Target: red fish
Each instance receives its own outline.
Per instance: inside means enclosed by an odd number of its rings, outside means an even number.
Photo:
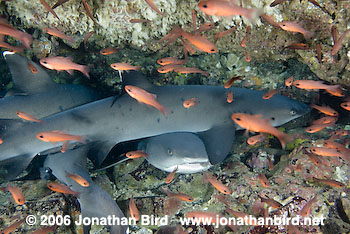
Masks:
[[[326,184],[331,186],[334,187],[340,188],[345,187],[345,184],[342,183],[338,181],[330,179],[319,179],[315,177],[313,177],[313,180],[316,182],[318,182]]]
[[[87,14],[90,19],[92,19],[95,25],[99,25],[96,20],[93,16],[91,12],[91,11],[90,7],[86,1],[87,0],[81,0],[82,3]]]
[[[340,97],[344,96],[344,94],[341,90],[339,85],[327,85],[322,82],[324,81],[305,80],[295,80],[293,83],[294,86],[301,89],[305,89],[310,90],[310,89],[315,90],[323,89],[327,91],[329,93],[335,96],[339,96]]]
[[[280,89],[273,89],[269,91],[264,94],[262,98],[266,100],[266,99],[270,99],[271,98],[280,91],[278,90]]]
[[[6,188],[11,194],[15,202],[19,205],[23,205],[25,202],[25,198],[23,194],[19,188],[15,186],[11,186],[9,183],[6,187]]]
[[[27,113],[19,111],[16,111],[16,115],[25,120],[33,122],[42,123],[42,121]]]
[[[325,124],[334,123],[339,119],[336,117],[328,116],[324,116],[326,117],[323,117],[319,119],[313,121],[312,124],[314,125],[321,124]]]
[[[87,42],[90,37],[91,37],[94,32],[95,31],[91,31],[87,33],[85,37],[84,42],[83,40],[85,51],[87,48]]]
[[[126,92],[133,98],[137,100],[137,101],[154,107],[160,111],[165,117],[167,114],[166,108],[162,105],[156,100],[157,96],[154,94],[148,92],[138,87],[129,85],[126,85],[125,88]]]
[[[165,57],[167,58],[162,58],[158,60],[157,59],[157,63],[161,65],[176,64],[182,64],[186,62],[185,60],[178,60],[177,58],[171,57]]]
[[[208,15],[223,16],[227,16],[240,15],[245,17],[251,21],[252,22],[256,21],[257,17],[262,14],[262,9],[258,8],[243,8],[237,5],[232,1],[216,0],[202,0],[198,5],[199,9],[201,10]]]
[[[321,112],[327,115],[331,116],[335,117],[333,116],[338,116],[338,112],[331,108],[327,106],[320,106],[313,104],[311,104],[310,107],[316,109]]]
[[[210,182],[217,190],[224,194],[232,194],[232,191],[225,185],[220,181],[215,178],[214,176],[209,174],[210,173],[204,173],[203,176],[204,174],[203,180],[206,181]]]
[[[141,66],[134,66],[127,63],[114,63],[110,65],[114,70],[124,71],[133,70],[137,71],[141,69]]]
[[[100,50],[100,54],[104,55],[108,55],[116,53],[118,50],[118,48],[110,47],[109,48],[105,48]]]
[[[319,44],[316,44],[316,50],[317,58],[320,64],[321,62],[322,64],[322,48],[321,44],[317,43]]]
[[[209,73],[207,72],[194,67],[185,67],[179,66],[174,68],[174,72],[176,72],[182,74],[195,73],[199,73],[203,75],[208,77],[209,75]]]
[[[192,98],[187,100],[186,99],[183,103],[183,106],[188,109],[193,106],[199,105],[197,104],[200,102],[195,99],[197,98]]]
[[[27,49],[29,49],[33,41],[33,36],[25,32],[15,29],[12,27],[1,24],[0,25],[0,34],[10,36],[15,38],[21,42]]]
[[[145,19],[144,19],[130,19],[129,22],[132,23],[148,23],[152,21]]]
[[[307,44],[303,43],[293,43],[289,45],[284,48],[290,49],[299,50],[310,50],[310,48]]]
[[[263,14],[261,15],[260,16],[260,17],[272,26],[279,28],[280,27],[278,22],[275,21],[274,18],[268,15],[264,14]]]
[[[189,202],[193,202],[194,200],[195,199],[191,196],[183,193],[173,193],[168,190],[164,188],[161,188],[164,193],[168,195],[166,196],[173,197],[174,197],[183,201]]]
[[[279,27],[286,31],[302,33],[304,36],[306,40],[310,39],[314,34],[315,33],[307,30],[306,30],[298,23],[296,22],[284,21],[278,24],[281,26]]]
[[[344,109],[348,111],[350,111],[350,101],[346,102],[344,102],[339,105]]]
[[[45,0],[40,0],[41,3],[44,7],[45,8],[51,13],[59,20],[61,21],[57,14],[55,12]]]
[[[176,171],[177,173],[178,167],[177,167],[170,173],[169,173],[165,180],[166,185],[167,184],[171,183],[175,176]]]
[[[273,1],[270,5],[270,7],[273,7],[278,5],[282,3],[288,1],[286,0],[277,0]]]
[[[219,39],[233,32],[236,28],[235,26],[233,27],[230,28],[230,29],[220,32],[216,33],[214,37],[214,42],[215,42]]]
[[[244,78],[241,76],[235,76],[233,77],[225,83],[224,87],[227,89],[231,87],[236,80],[241,80]]]
[[[133,218],[137,221],[140,219],[140,214],[138,209],[135,203],[133,196],[132,196],[129,201],[129,206],[130,216]]]
[[[290,87],[293,83],[293,81],[294,77],[292,76],[288,78],[285,80],[285,85],[286,87]]]
[[[259,196],[261,200],[261,202],[263,202],[274,208],[279,208],[283,206],[282,204],[274,200],[275,199],[261,197]]]
[[[58,38],[64,39],[71,42],[71,43],[75,43],[75,40],[72,38],[66,35],[62,32],[56,29],[51,28],[47,28],[47,27],[43,29],[44,32],[49,34],[53,36],[60,37]]]
[[[232,103],[234,99],[234,97],[233,92],[229,90],[229,91],[226,92],[226,99],[227,103]]]
[[[334,123],[329,123],[325,124],[314,124],[308,127],[307,127],[305,131],[309,133],[314,133],[322,130],[327,127],[331,127],[334,126]]]
[[[348,30],[347,30],[342,34],[341,34],[339,38],[334,44],[332,49],[331,54],[333,56],[339,51],[342,45],[344,39],[347,33],[350,32],[349,28]]]
[[[245,60],[246,62],[250,62],[251,60],[250,53],[249,55],[248,51],[245,51]]]
[[[79,193],[74,191],[70,189],[71,188],[63,184],[55,183],[51,182],[53,183],[47,183],[47,187],[51,190],[55,192],[57,192],[67,194],[71,194],[77,197],[79,197]]]
[[[22,219],[18,221],[17,221],[6,228],[1,230],[0,231],[1,234],[9,234],[16,230],[22,223],[26,221],[26,218],[24,218]]]
[[[180,65],[176,64],[167,64],[169,65],[165,65],[158,68],[157,71],[160,73],[167,73],[172,71],[176,68],[181,67]]]
[[[247,141],[248,144],[250,145],[254,145],[258,143],[262,142],[266,139],[267,135],[262,133],[257,135],[256,135],[248,138]]]
[[[148,5],[155,11],[162,16],[164,15],[157,7],[154,3],[153,0],[145,0]]]
[[[37,68],[30,62],[27,63],[29,69],[33,74],[37,74],[38,72]]]
[[[70,74],[73,74],[73,70],[77,70],[81,72],[90,79],[89,71],[89,67],[88,66],[75,63],[71,60],[73,59],[69,57],[63,57],[59,56],[57,57],[49,57],[41,59],[40,60],[40,64],[45,67],[52,70],[62,71],[62,70],[66,71]]]
[[[344,157],[346,156],[339,151],[340,150],[335,149],[331,149],[324,147],[310,147],[310,151],[315,154],[321,156],[338,157]]]
[[[263,187],[268,188],[270,187],[270,182],[269,184],[268,180],[264,174],[260,173],[258,176],[258,178]]]
[[[300,210],[298,214],[304,217],[308,215],[310,213],[312,205],[316,200],[317,198],[316,194],[315,197],[306,203],[302,209]]]
[[[282,146],[282,148],[285,148],[286,143],[292,140],[292,138],[286,134],[271,125],[268,121],[264,119],[259,115],[252,115],[241,113],[236,113],[231,115],[231,117],[235,123],[239,125],[239,126],[248,130],[249,131],[258,132],[262,132],[271,134],[277,137],[279,140]]]
[[[67,172],[66,173],[66,177],[68,177],[74,180],[75,182],[84,187],[89,187],[90,185],[88,181],[84,178],[81,176],[77,174],[71,174]]]
[[[37,139],[47,142],[57,142],[72,141],[76,141],[80,142],[85,143],[85,141],[84,137],[75,135],[68,134],[62,131],[61,131],[55,130],[57,131],[40,132],[36,134]]]
[[[148,154],[141,150],[136,150],[138,151],[130,151],[126,153],[126,157],[131,158],[129,159],[133,159],[143,157],[147,157],[148,155]]]

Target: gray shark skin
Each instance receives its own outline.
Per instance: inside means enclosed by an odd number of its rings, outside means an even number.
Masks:
[[[168,172],[172,172],[177,167],[177,173],[197,173],[208,169],[212,166],[209,161],[205,146],[202,140],[196,135],[192,133],[177,132],[175,133],[169,133],[158,136],[152,137],[139,143],[139,149],[145,151],[148,155],[146,159],[151,165],[161,170]]]
[[[12,75],[13,86],[13,90],[9,91],[5,97],[0,99],[0,119],[20,119],[16,114],[16,111],[20,111],[28,113],[39,119],[80,105],[100,99],[103,96],[98,92],[90,88],[80,85],[69,85],[57,84],[53,82],[45,70],[39,65],[20,55],[8,52],[4,52],[4,56]],[[27,64],[30,63],[37,69],[38,73],[32,73]]]
[[[82,217],[87,217],[91,218],[95,217],[100,218],[106,218],[109,216],[113,216],[119,219],[125,218],[121,210],[112,198],[92,181],[86,169],[86,157],[88,148],[85,146],[68,151],[64,153],[59,153],[51,155],[48,155],[44,163],[44,169],[49,168],[51,169],[53,175],[59,180],[69,186],[74,191],[78,192],[79,194],[78,200],[80,204]],[[72,179],[66,176],[67,172],[71,174],[77,174],[81,176],[90,183],[90,187],[83,187],[78,184]],[[127,230],[127,226],[123,225],[110,225],[110,234],[124,234]],[[89,227],[84,227],[84,233],[89,233]]]
[[[143,81],[139,86],[151,93],[157,94],[157,99],[168,111],[168,115],[164,116],[161,112],[150,106],[140,103],[126,94],[116,99],[112,97],[103,99],[52,115],[43,119],[43,124],[25,123],[16,127],[10,122],[2,122],[2,132],[0,136],[4,141],[0,146],[0,167],[4,164],[8,165],[5,160],[16,158],[29,163],[36,154],[54,147],[52,143],[42,141],[36,138],[37,133],[44,131],[62,130],[70,134],[84,136],[87,142],[93,142],[97,150],[93,152],[97,163],[102,162],[112,147],[117,143],[174,132],[189,132],[198,133],[205,145],[211,163],[214,164],[222,161],[227,155],[231,149],[236,127],[231,117],[232,113],[240,112],[261,115],[265,118],[270,119],[271,124],[275,126],[281,125],[308,112],[309,108],[304,104],[276,94],[269,101],[262,98],[263,92],[241,88],[229,88],[235,94],[235,101],[227,104],[226,97],[227,88],[213,86],[198,86],[194,85],[184,86],[166,86],[162,87],[152,86]],[[188,109],[183,107],[183,101],[194,97],[201,103]],[[137,73],[128,73],[124,78],[136,83],[143,77]],[[17,167],[17,171],[25,169]]]

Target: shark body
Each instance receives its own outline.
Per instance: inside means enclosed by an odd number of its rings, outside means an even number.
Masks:
[[[94,158],[93,160],[98,164],[102,162],[112,147],[117,143],[174,132],[188,132],[197,133],[204,143],[211,163],[215,164],[222,161],[230,151],[237,127],[231,119],[231,114],[239,112],[262,115],[265,119],[270,119],[271,124],[275,126],[281,125],[306,113],[309,109],[306,105],[283,96],[277,95],[268,100],[261,99],[264,92],[240,88],[229,88],[235,94],[235,101],[231,103],[226,102],[226,88],[214,86],[167,86],[163,87],[153,86],[146,82],[139,73],[129,73],[125,84],[134,84],[148,91],[157,95],[157,100],[170,111],[166,117],[155,108],[142,104],[125,94],[116,99],[112,97],[103,99],[52,115],[43,119],[43,124],[27,123],[19,126],[10,122],[1,121],[3,131],[0,135],[4,142],[0,146],[0,166],[9,167],[14,161],[22,163],[16,165],[17,171],[23,171],[35,155],[54,147],[52,143],[42,141],[36,138],[38,132],[60,130],[70,134],[84,136],[89,143],[93,145],[90,151]],[[201,103],[188,109],[183,107],[183,101],[194,97]]]

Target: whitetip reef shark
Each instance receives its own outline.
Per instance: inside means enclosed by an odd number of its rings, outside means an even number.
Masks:
[[[264,92],[240,88],[233,88],[227,89],[217,86],[190,85],[178,86],[153,86],[138,72],[130,72],[124,76],[125,85],[135,85],[149,92],[157,95],[157,101],[169,110],[167,117],[156,109],[147,105],[138,103],[136,100],[125,94],[117,98],[110,97],[80,106],[43,118],[43,124],[31,123],[16,124],[12,121],[0,120],[0,136],[4,142],[0,145],[0,167],[8,168],[7,179],[16,176],[25,169],[36,154],[49,150],[55,147],[52,143],[41,141],[35,137],[38,132],[63,130],[69,134],[83,136],[90,145],[90,158],[97,164],[101,163],[114,145],[121,142],[175,132],[186,132],[197,133],[204,143],[210,161],[213,165],[222,161],[227,155],[231,149],[237,127],[231,119],[231,114],[236,112],[262,115],[265,119],[269,119],[272,126],[279,126],[308,112],[309,108],[304,104],[283,96],[275,95],[270,99],[266,100],[262,98]],[[183,102],[191,98],[195,98],[201,103],[188,109],[183,107]],[[229,89],[234,93],[235,101],[227,104],[226,93]]]

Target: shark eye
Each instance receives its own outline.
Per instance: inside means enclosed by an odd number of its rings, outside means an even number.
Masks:
[[[172,149],[168,148],[167,152],[170,157],[171,155],[172,157],[173,153]]]
[[[271,117],[271,120],[274,121],[275,119],[275,117]]]
[[[293,108],[290,112],[291,115],[293,116],[297,114],[297,111],[294,109]]]

